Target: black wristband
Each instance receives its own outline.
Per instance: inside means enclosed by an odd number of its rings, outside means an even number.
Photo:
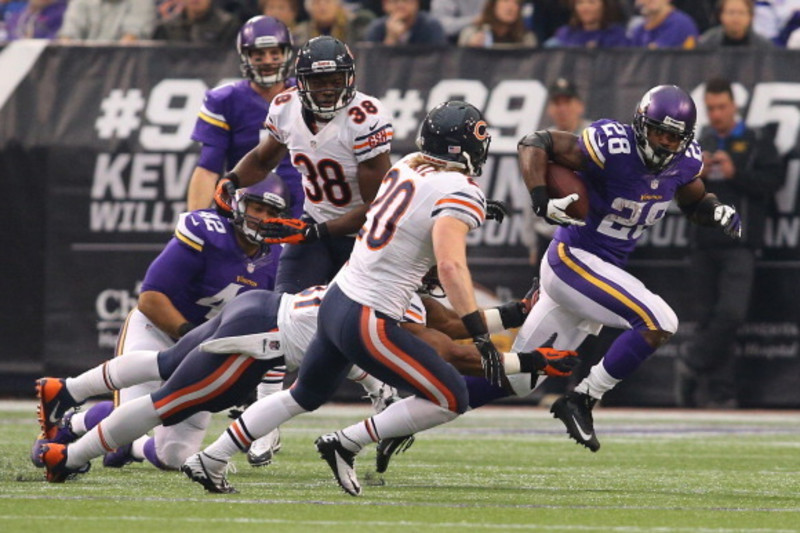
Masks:
[[[330,236],[330,231],[326,223],[321,223],[316,225],[316,228],[318,239],[322,240]]]
[[[475,337],[488,334],[488,330],[479,310],[477,310],[461,317],[461,319],[465,326],[470,336]]]
[[[240,180],[237,174],[233,171],[229,172],[224,175],[224,179],[226,179],[230,180],[237,189],[240,188]]]
[[[506,329],[520,327],[524,322],[526,317],[524,304],[519,301],[514,301],[495,307],[499,313],[503,328]]]
[[[185,335],[190,331],[196,327],[196,325],[188,321],[180,325],[177,330],[179,338],[184,336]]]
[[[541,216],[545,216],[547,211],[547,205],[550,198],[545,185],[541,185],[533,188],[530,192],[530,196],[533,209],[536,215]]]

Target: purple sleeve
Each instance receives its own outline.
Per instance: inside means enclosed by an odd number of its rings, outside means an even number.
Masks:
[[[197,166],[218,174],[222,174],[226,158],[226,153],[225,148],[206,144],[203,144],[197,161]]]
[[[177,238],[173,237],[164,249],[148,268],[141,286],[141,291],[153,290],[164,293],[171,299],[186,286],[188,281],[201,274],[204,268],[204,261],[202,255],[188,246],[180,242]]]

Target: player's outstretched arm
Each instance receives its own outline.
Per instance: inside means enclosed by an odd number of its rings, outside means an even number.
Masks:
[[[234,180],[237,188],[250,186],[262,180],[278,165],[285,155],[287,151],[286,146],[270,135],[267,135],[256,147],[249,152],[237,163],[232,172],[237,177]]]
[[[191,211],[209,208],[212,204],[217,182],[221,178],[219,174],[198,166],[195,168],[189,183],[187,194],[187,205],[186,210]]]

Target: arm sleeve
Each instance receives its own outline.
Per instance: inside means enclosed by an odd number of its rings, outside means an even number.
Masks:
[[[462,221],[472,230],[481,226],[485,220],[485,215],[486,203],[484,195],[477,186],[470,186],[444,196],[437,201],[434,205],[430,216],[435,219],[442,216],[449,216]]]

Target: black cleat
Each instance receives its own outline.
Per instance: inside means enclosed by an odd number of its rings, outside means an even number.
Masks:
[[[586,394],[573,391],[555,401],[551,407],[550,412],[564,423],[570,436],[577,442],[594,452],[600,449],[600,444],[595,434],[593,423],[592,410],[597,400]]]
[[[415,441],[414,435],[383,439],[378,443],[376,453],[376,469],[377,473],[384,473],[387,469],[392,456],[406,451]]]
[[[321,436],[315,441],[315,445],[320,454],[321,458],[326,461],[331,469],[338,484],[344,491],[352,496],[357,496],[361,494],[361,487],[355,473],[354,464],[356,453],[350,451],[343,447],[336,434],[332,433]]]
[[[226,494],[237,493],[238,491],[227,482],[226,474],[228,463],[210,456],[203,452],[199,452],[189,457],[181,467],[181,471],[191,480],[200,484],[209,492],[215,493]]]

